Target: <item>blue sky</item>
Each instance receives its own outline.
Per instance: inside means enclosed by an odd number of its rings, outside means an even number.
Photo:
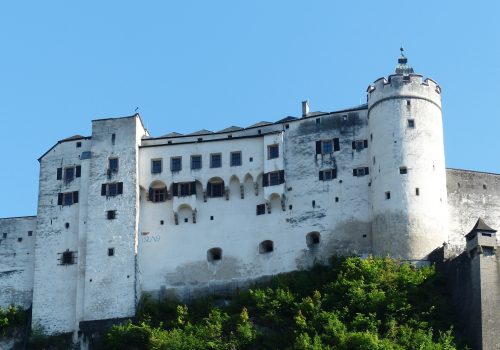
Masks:
[[[500,1],[218,1],[5,1],[0,4],[0,85],[1,117],[0,140],[0,217],[36,215],[39,167],[37,159],[58,140],[75,134],[90,135],[92,118],[132,115],[137,106],[152,136],[174,131],[185,133],[200,129],[219,130],[230,125],[246,126],[262,120],[274,121],[289,115],[300,115],[300,101],[309,98],[312,110],[330,111],[354,106],[366,100],[366,87],[377,78],[392,73],[402,44],[416,72],[434,78],[442,87],[446,157],[448,167],[500,173],[499,141],[500,113],[497,104],[500,94]]]

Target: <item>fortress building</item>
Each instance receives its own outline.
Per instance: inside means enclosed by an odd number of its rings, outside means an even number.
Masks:
[[[183,298],[235,288],[261,277],[303,268],[334,254],[389,255],[412,261],[425,261],[435,248],[443,246],[465,248],[466,235],[481,216],[494,230],[500,228],[500,175],[445,168],[442,119],[441,88],[434,80],[415,74],[402,54],[394,74],[377,80],[367,88],[367,104],[335,112],[310,112],[308,102],[302,103],[302,115],[271,122],[260,122],[245,128],[232,126],[217,132],[202,130],[185,135],[171,133],[157,137],[150,136],[138,114],[129,117],[92,120],[92,136],[73,136],[59,141],[41,156],[37,217],[0,219],[0,305],[17,304],[32,308],[33,325],[49,333],[77,331],[89,322],[133,316],[142,293],[150,293],[157,297],[173,295]]]

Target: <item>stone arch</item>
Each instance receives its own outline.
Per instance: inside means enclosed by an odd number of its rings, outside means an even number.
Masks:
[[[223,252],[221,248],[219,247],[215,247],[207,250],[207,261],[210,262],[214,263],[218,262],[222,260],[222,256]]]
[[[224,197],[225,193],[225,184],[223,179],[219,177],[213,177],[207,181],[207,186],[206,193],[208,198],[213,198]]]
[[[229,183],[229,193],[230,199],[237,199],[241,198],[240,180],[239,179],[236,175],[232,175],[230,178]]]
[[[164,202],[168,199],[168,193],[166,184],[163,181],[159,180],[154,180],[149,186],[149,188],[147,194],[147,199],[150,201],[155,203]]]
[[[274,251],[274,242],[270,240],[263,240],[259,245],[259,253],[261,254],[265,254],[270,253]]]
[[[192,207],[190,205],[186,204],[180,204],[175,213],[177,217],[176,223],[178,224],[191,223],[195,223],[196,221],[196,210],[193,211]]]
[[[315,231],[311,232],[309,232],[306,236],[306,243],[309,248],[312,248],[318,246],[320,242],[321,238],[321,236],[319,232]]]
[[[272,193],[272,194],[268,196],[268,200],[267,201],[269,204],[271,213],[276,212],[282,211],[282,197],[280,194],[276,193]]]
[[[253,176],[249,173],[247,173],[244,178],[244,185],[243,183],[244,188],[244,192],[246,196],[255,195],[254,181]]]

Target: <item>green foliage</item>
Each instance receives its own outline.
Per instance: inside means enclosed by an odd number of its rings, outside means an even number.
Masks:
[[[0,336],[5,336],[8,332],[17,327],[23,326],[26,322],[27,317],[26,312],[22,309],[13,305],[9,305],[6,309],[0,307]]]
[[[416,268],[408,264],[388,258],[374,258],[362,259],[357,257],[341,258],[334,257],[330,266],[316,266],[311,270],[280,274],[264,284],[256,285],[248,291],[236,293],[227,307],[216,307],[212,299],[205,299],[186,305],[173,301],[156,301],[146,298],[142,301],[137,324],[129,323],[115,327],[106,335],[106,349],[202,349],[221,350],[244,349],[295,349],[312,350],[335,349],[413,349],[450,350],[458,348],[451,321],[452,315],[444,297],[443,284],[432,267]]]

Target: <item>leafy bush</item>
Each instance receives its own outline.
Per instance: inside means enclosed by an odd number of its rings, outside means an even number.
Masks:
[[[11,330],[16,327],[19,327],[24,325],[26,321],[27,317],[26,311],[20,308],[13,305],[9,305],[6,309],[0,307],[0,335],[4,336]]]
[[[113,327],[106,337],[106,349],[210,349],[214,350],[247,349],[298,349],[311,350],[334,349],[413,349],[449,350],[457,349],[459,345],[454,336],[451,311],[447,304],[441,280],[431,267],[416,268],[408,264],[388,258],[373,258],[363,259],[356,257],[340,258],[334,257],[330,266],[316,266],[310,270],[278,275],[266,283],[253,286],[250,290],[236,293],[227,307],[215,307],[213,299],[202,299],[188,306],[174,301],[154,301],[145,297],[138,313],[138,322]]]

